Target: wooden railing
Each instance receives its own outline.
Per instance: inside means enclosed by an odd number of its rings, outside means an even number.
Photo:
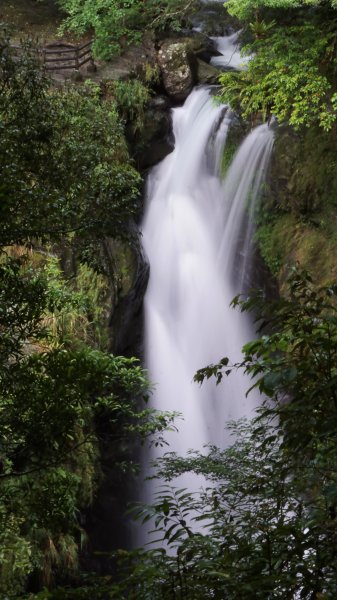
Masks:
[[[93,63],[92,53],[91,50],[92,42],[91,40],[81,45],[77,46],[68,43],[58,42],[48,44],[41,49],[42,51],[43,62],[46,70],[52,71],[70,69],[79,69],[84,65],[89,62]]]
[[[88,63],[94,64],[92,53],[92,40],[89,41],[77,46],[66,42],[55,42],[49,43],[44,46],[35,47],[32,51],[39,56],[44,67],[48,71],[77,70]],[[21,45],[13,44],[12,46],[19,54],[23,51],[23,47]]]

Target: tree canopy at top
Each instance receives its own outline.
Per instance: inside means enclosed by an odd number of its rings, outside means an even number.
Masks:
[[[326,5],[326,0],[228,0],[226,6],[231,14],[241,19],[249,18],[258,10],[262,8],[281,9],[292,9],[304,7],[317,6]],[[329,3],[333,8],[337,7],[337,0],[330,0]]]
[[[182,3],[178,0],[128,0],[78,0],[56,0],[67,15],[63,25],[63,29],[68,29],[80,35],[91,29],[95,31],[94,50],[99,58],[109,59],[111,55],[119,52],[126,43],[140,41],[144,32],[168,27],[172,30],[179,30],[183,21],[188,15],[196,0],[191,0]]]
[[[228,102],[246,118],[261,111],[267,116],[274,114],[279,122],[286,121],[296,128],[318,125],[328,132],[333,128],[337,115],[337,76],[335,54],[337,41],[336,0],[325,2],[318,0],[229,0],[226,5],[230,14],[240,19],[243,24],[243,53],[250,55],[251,59],[247,68],[239,73],[233,72],[223,74],[220,79],[223,89],[223,100]]]
[[[9,42],[0,34],[0,75],[2,84],[0,90],[0,245],[19,243],[33,237],[46,239],[59,238],[73,231],[82,235],[98,236],[109,235],[122,236],[128,226],[128,220],[139,209],[139,175],[131,165],[120,117],[113,101],[102,102],[99,88],[91,84],[81,88],[50,92],[48,80],[37,67],[32,49],[28,49],[18,62],[9,48]]]

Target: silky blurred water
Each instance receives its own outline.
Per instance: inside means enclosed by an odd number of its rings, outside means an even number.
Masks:
[[[227,443],[224,427],[227,420],[250,415],[258,401],[254,394],[244,397],[250,381],[241,372],[235,373],[218,387],[212,379],[201,387],[192,381],[197,370],[227,355],[234,362],[240,361],[242,345],[255,335],[248,317],[229,307],[230,302],[239,290],[232,275],[235,270],[235,237],[240,226],[248,190],[256,196],[262,177],[256,177],[261,151],[266,161],[268,152],[261,149],[272,134],[265,125],[257,129],[247,138],[234,161],[225,183],[220,178],[221,158],[231,120],[231,112],[225,107],[214,104],[207,88],[198,88],[191,93],[184,106],[173,111],[173,124],[176,143],[174,152],[151,172],[148,182],[146,209],[142,228],[144,248],[150,263],[150,280],[145,299],[145,331],[146,365],[155,388],[152,398],[152,405],[161,410],[175,410],[183,413],[184,421],[179,424],[179,434],[172,433],[168,438],[173,449],[182,454],[190,448],[201,448],[204,443],[212,443],[222,446]]]
[[[211,63],[213,66],[230,69],[243,70],[246,66],[250,59],[248,56],[241,56],[239,41],[240,32],[236,32],[228,36],[213,37],[217,50],[222,54],[219,56],[215,56],[211,58]]]

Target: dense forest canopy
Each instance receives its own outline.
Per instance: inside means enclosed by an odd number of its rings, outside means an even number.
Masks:
[[[30,584],[33,589],[53,585],[55,576],[67,578],[77,567],[84,534],[79,513],[92,503],[99,479],[100,440],[97,431],[97,421],[104,419],[115,456],[116,470],[125,470],[135,438],[163,429],[168,421],[164,415],[157,417],[144,403],[149,385],[145,373],[135,359],[114,356],[109,352],[105,321],[111,287],[100,254],[99,242],[107,235],[132,241],[129,231],[129,220],[138,211],[140,176],[131,165],[117,104],[113,100],[103,99],[97,86],[54,90],[37,63],[31,46],[18,58],[4,33],[0,43],[1,84],[0,89],[1,180],[0,239],[1,248],[0,267],[0,442],[1,450],[0,473],[0,596],[18,599]],[[77,263],[68,277],[61,267],[63,253],[70,254]]]
[[[120,51],[123,44],[140,41],[145,30],[152,31],[164,29],[179,31],[184,20],[196,2],[192,0],[183,3],[178,0],[148,0],[144,2],[140,0],[123,1],[119,0],[88,0],[84,3],[80,0],[58,0],[58,4],[68,15],[61,29],[69,29],[81,35],[91,27],[95,32],[95,42],[94,47],[98,56],[102,58],[109,58],[113,54]]]
[[[274,114],[280,121],[287,121],[296,128],[318,124],[325,130],[331,130],[336,120],[336,70],[335,51],[337,37],[335,3],[331,2],[263,1],[255,2],[245,1],[227,2],[230,13],[243,21],[247,41],[243,51],[253,57],[246,72],[235,74],[224,74],[221,80],[224,91],[223,98],[240,109],[246,117],[257,111],[262,111],[268,115]]]
[[[32,49],[27,48],[27,52],[18,63],[10,53],[7,39],[1,41],[1,66],[2,84],[0,92],[1,132],[0,168],[1,172],[1,224],[0,237],[2,245],[19,242],[34,237],[55,240],[74,231],[81,236],[123,235],[127,228],[129,218],[136,213],[139,207],[139,175],[131,165],[120,119],[115,102],[101,102],[99,87],[89,84],[83,89],[71,89],[49,94],[49,80],[37,68]]]
[[[228,0],[227,5],[228,10],[234,15],[241,19],[245,19],[250,18],[256,14],[261,10],[268,8],[283,9],[290,9],[306,7],[311,7],[330,6],[334,8],[337,7],[337,4],[335,0],[328,1],[324,0]]]

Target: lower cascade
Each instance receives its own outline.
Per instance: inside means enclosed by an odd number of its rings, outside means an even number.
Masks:
[[[228,132],[233,116],[229,108],[214,102],[209,88],[201,87],[193,90],[184,105],[173,110],[173,125],[176,144],[173,152],[151,171],[148,181],[146,209],[142,228],[144,249],[150,262],[150,280],[145,299],[145,335],[146,363],[154,388],[151,402],[156,409],[181,412],[184,420],[176,422],[180,432],[167,434],[170,449],[180,453],[209,443],[224,447],[227,443],[225,429],[225,421],[251,415],[258,402],[255,395],[244,396],[250,384],[242,373],[233,374],[219,387],[211,380],[200,387],[192,379],[197,370],[228,355],[233,362],[240,360],[242,345],[254,336],[251,323],[248,317],[230,308],[230,302],[239,291],[248,270],[252,223],[247,206],[248,199],[256,202],[272,148],[273,133],[267,125],[258,126],[243,142],[229,168],[225,180],[221,176],[221,160]]]

